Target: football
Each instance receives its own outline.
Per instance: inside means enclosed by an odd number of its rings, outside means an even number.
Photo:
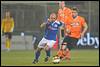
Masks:
[[[52,62],[52,63],[57,64],[61,63],[60,62],[60,57],[56,56],[54,56]]]

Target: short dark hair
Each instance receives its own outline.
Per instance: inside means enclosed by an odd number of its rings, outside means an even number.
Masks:
[[[72,10],[74,10],[78,12],[79,12],[79,11],[77,7],[73,7]]]

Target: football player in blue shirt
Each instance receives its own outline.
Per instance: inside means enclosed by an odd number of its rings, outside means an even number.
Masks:
[[[32,63],[35,63],[33,64],[38,63],[39,58],[41,50],[44,49],[46,52],[46,57],[44,61],[47,62],[49,60],[50,56],[50,48],[52,48],[56,41],[56,36],[58,31],[61,25],[62,27],[63,23],[56,20],[56,14],[55,13],[51,13],[49,18],[47,22],[42,24],[41,25],[42,28],[44,25],[46,26],[45,31],[45,33],[42,39],[39,43],[38,47],[35,53],[35,58]]]

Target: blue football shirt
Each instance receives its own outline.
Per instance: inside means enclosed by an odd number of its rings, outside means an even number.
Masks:
[[[58,21],[53,21],[55,22],[47,22],[45,30],[44,38],[49,39],[47,40],[52,40],[56,41],[56,36],[60,26],[62,26],[62,23]]]

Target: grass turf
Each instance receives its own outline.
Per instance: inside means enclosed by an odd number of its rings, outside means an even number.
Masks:
[[[3,51],[1,51],[1,66],[99,66],[99,50],[92,50],[94,49],[89,50],[83,49],[85,50],[72,50],[71,53],[71,60],[72,61],[68,62],[65,60],[63,61],[58,64],[53,64],[52,62],[44,63],[45,53],[43,50],[41,53],[40,59],[38,64],[32,64],[32,62],[34,58],[34,51],[30,50],[13,50],[9,52]],[[52,56],[56,54],[57,51],[55,50],[52,51]],[[52,60],[52,57],[51,58]]]

